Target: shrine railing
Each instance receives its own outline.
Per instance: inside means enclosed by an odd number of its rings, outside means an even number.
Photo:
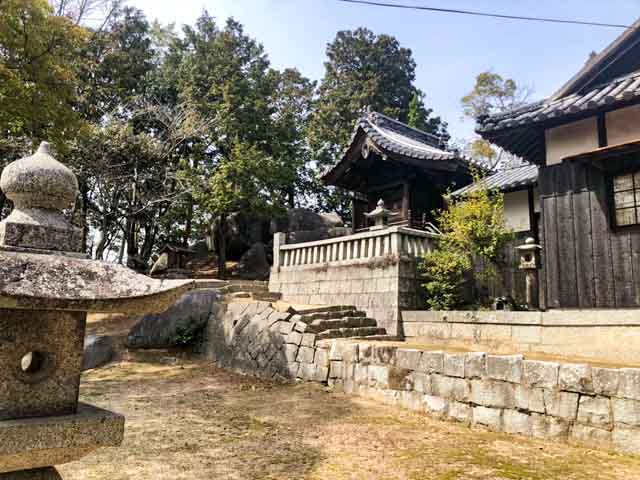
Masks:
[[[394,255],[400,257],[418,257],[432,250],[434,240],[439,236],[434,233],[398,226],[377,230],[373,230],[335,238],[304,243],[286,244],[286,234],[276,233],[274,237],[274,269],[311,265],[331,264],[366,260]]]

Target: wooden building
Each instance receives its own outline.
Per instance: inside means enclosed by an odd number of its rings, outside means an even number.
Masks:
[[[341,160],[324,175],[323,179],[326,184],[336,186],[353,193],[352,223],[354,231],[360,231],[371,226],[365,214],[375,209],[379,200],[383,200],[386,208],[394,212],[390,224],[421,228],[433,220],[433,211],[443,207],[443,196],[446,192],[471,183],[471,177],[469,173],[470,161],[457,153],[444,151],[437,136],[409,127],[403,123],[376,112],[369,112],[359,120],[350,144]]]
[[[540,167],[538,178],[541,211],[540,234],[543,251],[542,301],[545,308],[611,308],[640,307],[640,20],[597,56],[590,58],[584,68],[548,99],[509,112],[480,119],[478,131],[484,138]]]

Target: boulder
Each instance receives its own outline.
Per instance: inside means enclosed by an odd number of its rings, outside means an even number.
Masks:
[[[183,344],[186,336],[193,335],[205,327],[210,316],[215,313],[221,306],[222,298],[216,289],[200,289],[187,292],[173,306],[163,313],[159,314],[150,314],[143,317],[130,331],[127,338],[127,345],[132,348],[167,348]]]
[[[315,241],[329,238],[333,238],[350,234],[351,230],[345,227],[342,220],[337,213],[318,213],[311,210],[301,208],[289,209],[285,216],[271,220],[271,233],[280,232],[287,233],[287,243],[297,243]]]
[[[261,241],[253,245],[241,258],[236,268],[235,275],[244,279],[261,280],[268,278],[270,270],[270,265],[267,258],[267,253],[266,246]]]
[[[308,209],[300,208],[288,209],[286,216],[276,219],[271,222],[271,233],[282,232],[292,232],[322,230],[327,231],[332,228],[345,226],[337,213],[318,213]]]
[[[84,349],[83,370],[93,369],[108,363],[114,357],[114,349],[112,337],[107,336],[100,336],[90,335],[85,338]]]
[[[238,260],[254,244],[260,242],[268,242],[271,236],[269,230],[270,220],[263,217],[242,212],[236,212],[227,216],[226,223],[226,232],[227,260]],[[214,240],[218,238],[219,222],[217,219],[212,226],[212,237]]]

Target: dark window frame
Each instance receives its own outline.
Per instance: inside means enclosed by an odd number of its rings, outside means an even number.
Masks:
[[[608,196],[611,226],[616,230],[640,229],[640,168],[633,169],[627,169],[613,173],[612,171],[608,176]],[[633,206],[618,208],[616,201],[616,193],[633,192],[634,195]],[[635,209],[635,222],[627,224],[619,224],[617,214],[618,210],[630,210]],[[615,180],[617,177],[628,176],[629,174],[632,178],[632,187],[628,189],[615,191]],[[636,176],[638,176],[638,180],[636,182]]]

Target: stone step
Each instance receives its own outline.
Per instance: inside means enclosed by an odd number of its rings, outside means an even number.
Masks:
[[[316,321],[321,320],[330,320],[350,317],[365,317],[367,313],[357,310],[350,309],[346,310],[332,311],[313,313],[310,314],[306,313],[301,314],[301,320],[305,323],[310,324]]]
[[[259,292],[261,293],[253,293],[252,296],[255,300],[270,302],[276,302],[280,300],[281,300],[282,294],[278,292],[263,292],[265,293]]]
[[[375,319],[357,316],[359,317],[347,317],[323,320],[323,319],[316,320],[307,326],[306,332],[313,333],[320,333],[326,331],[347,328],[377,327],[377,323]]]
[[[342,311],[357,311],[356,307],[352,305],[334,305],[330,306],[324,306],[298,310],[297,313],[301,315],[307,315],[319,313],[333,312]]]
[[[361,327],[359,328],[343,328],[327,330],[318,334],[316,338],[318,340],[337,338],[368,337],[370,336],[385,335],[387,331],[383,328],[375,327]]]
[[[223,286],[218,289],[223,294],[227,294],[239,292],[262,293],[269,293],[269,289],[261,285],[232,284]]]

